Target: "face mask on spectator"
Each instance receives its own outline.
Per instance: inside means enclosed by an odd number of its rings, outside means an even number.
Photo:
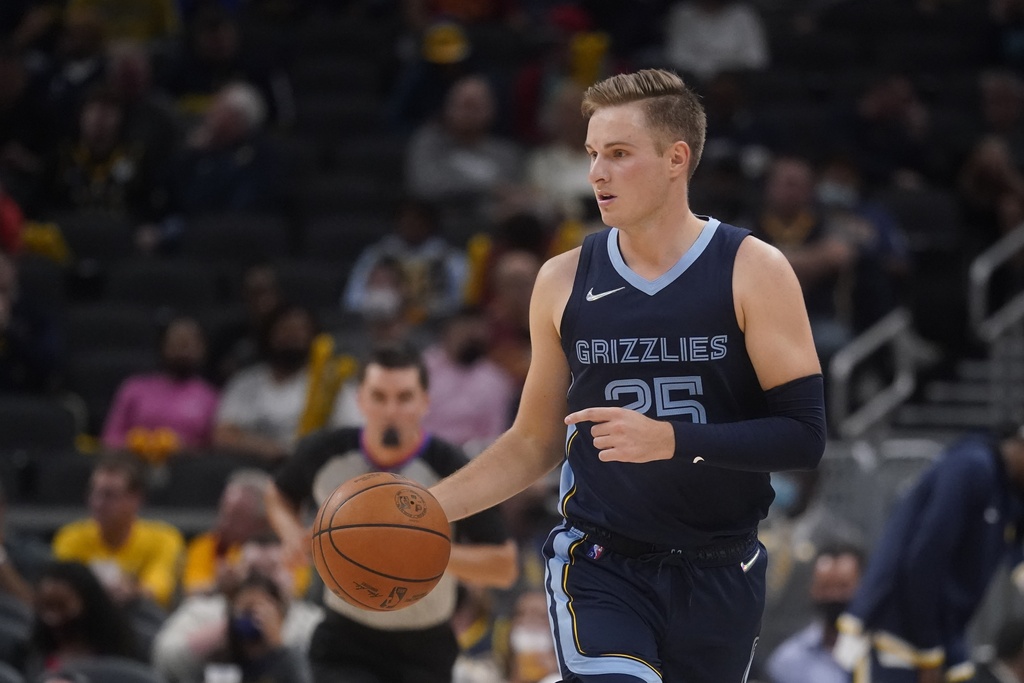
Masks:
[[[273,368],[285,372],[294,372],[302,368],[306,363],[308,354],[308,350],[304,348],[278,348],[269,350],[268,361]]]

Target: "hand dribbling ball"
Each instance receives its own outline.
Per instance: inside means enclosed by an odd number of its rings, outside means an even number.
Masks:
[[[422,485],[396,474],[375,472],[356,477],[342,484],[324,501],[313,523],[312,554],[315,567],[327,587],[337,596],[356,607],[373,611],[393,611],[412,605],[427,595],[441,579],[448,563],[451,546],[449,521],[439,503]]]

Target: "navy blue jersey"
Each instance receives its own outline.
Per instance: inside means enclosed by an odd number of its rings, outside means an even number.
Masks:
[[[735,255],[748,231],[710,219],[694,244],[668,272],[651,282],[639,276],[626,266],[618,246],[618,229],[610,229],[588,237],[582,246],[575,282],[561,322],[561,339],[572,376],[567,405],[571,413],[588,407],[611,406],[635,409],[654,419],[725,423],[768,416],[768,409],[736,319],[732,283]],[[568,429],[561,485],[562,513],[634,539],[674,547],[702,545],[724,536],[748,534],[766,514],[774,495],[768,474],[712,467],[680,458],[642,463],[600,462],[590,434],[591,423],[582,423]]]

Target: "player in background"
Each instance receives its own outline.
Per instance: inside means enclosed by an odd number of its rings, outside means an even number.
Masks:
[[[755,534],[773,498],[769,471],[816,467],[826,438],[822,376],[799,284],[784,254],[738,228],[691,212],[687,184],[697,166],[705,135],[705,115],[696,95],[670,71],[646,70],[608,78],[587,90],[582,108],[589,121],[586,147],[592,159],[589,178],[605,224],[615,227],[588,237],[582,247],[553,258],[542,267],[531,301],[532,360],[516,422],[494,445],[431,490],[454,521],[507,500],[562,462],[560,509],[566,520],[552,531],[545,548],[549,611],[564,680],[612,683],[740,683],[746,679],[763,612],[765,553]]]

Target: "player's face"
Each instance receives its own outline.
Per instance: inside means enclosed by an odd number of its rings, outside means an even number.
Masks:
[[[594,190],[603,221],[610,226],[625,228],[650,222],[669,200],[671,161],[667,152],[659,154],[654,137],[650,131],[641,104],[632,103],[601,109],[594,113],[589,122],[586,147],[591,159],[589,180]]]
[[[421,422],[426,414],[429,405],[427,393],[420,383],[418,368],[387,368],[371,363],[366,369],[365,376],[358,393],[358,403],[365,419],[365,433],[368,439],[379,445],[401,448],[408,448],[418,441],[421,431]],[[399,443],[395,443],[389,433],[397,433]]]

